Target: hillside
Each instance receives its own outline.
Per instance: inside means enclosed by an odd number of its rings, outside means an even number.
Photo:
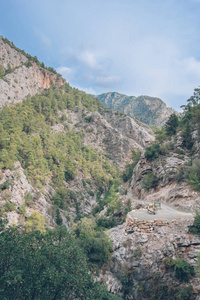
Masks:
[[[137,97],[133,96],[128,96],[114,92],[107,93],[101,94],[97,96],[98,98],[107,108],[112,109],[136,118],[142,122],[148,125],[156,125],[159,127],[163,126],[168,119],[170,115],[175,112],[170,108],[168,108],[164,102],[160,99],[155,97],[145,96],[141,96]]]
[[[87,299],[114,300],[125,299],[136,300],[147,299],[198,300],[200,293],[198,273],[200,239],[197,234],[199,229],[198,224],[193,227],[194,211],[200,209],[199,184],[199,134],[199,105],[195,95],[190,100],[181,119],[172,114],[164,127],[153,133],[148,126],[123,113],[112,111],[104,106],[97,98],[71,87],[51,68],[47,68],[35,58],[16,47],[6,39],[1,39],[1,53],[3,53],[0,68],[1,107],[0,114],[0,242],[1,248],[0,273],[0,299]],[[156,216],[148,217],[147,203],[161,200],[168,213],[173,211],[174,219],[164,220],[163,210]]]
[[[51,68],[46,68],[43,63],[39,62],[36,56],[34,57],[17,48],[15,45],[5,38],[1,37],[0,40],[0,88],[1,92],[0,97],[0,107],[6,104],[16,103],[20,102],[28,95],[32,96],[39,92],[41,92],[45,89],[49,89],[52,84],[56,86],[60,86],[64,84],[65,80],[60,76],[62,75],[56,73],[56,71]]]

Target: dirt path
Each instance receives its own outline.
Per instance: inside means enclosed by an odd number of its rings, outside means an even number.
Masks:
[[[194,218],[194,214],[190,213],[183,212],[178,210],[172,206],[171,205],[163,204],[161,202],[161,209],[157,210],[155,216],[154,214],[150,214],[145,210],[141,210],[129,212],[129,215],[134,218],[136,218],[140,220],[145,220],[164,219],[171,220],[179,218],[183,218],[190,219]],[[138,203],[144,203],[148,206],[149,203],[150,205],[150,202],[148,202],[134,198],[130,195],[127,195],[127,198],[129,198],[133,200]]]

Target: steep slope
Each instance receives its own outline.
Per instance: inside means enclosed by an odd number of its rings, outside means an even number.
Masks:
[[[133,194],[137,197],[151,201],[160,201],[172,203],[176,206],[186,210],[194,211],[200,209],[199,184],[200,179],[199,174],[199,162],[200,158],[199,153],[200,146],[199,133],[199,113],[200,105],[194,101],[193,96],[186,107],[182,117],[175,126],[172,118],[167,127],[163,128],[160,132],[157,132],[157,138],[155,143],[151,146],[147,148],[145,152],[141,157],[133,173],[132,181],[131,185]]]
[[[16,47],[6,39],[0,38],[1,51],[0,64],[0,86],[1,92],[0,101],[2,108],[0,115],[0,133],[1,141],[0,166],[2,170],[0,178],[0,200],[2,213],[7,215],[10,223],[21,223],[25,224],[27,220],[35,210],[45,217],[47,225],[54,225],[57,217],[61,216],[62,221],[68,226],[70,221],[84,214],[89,214],[99,203],[115,182],[120,181],[120,175],[126,165],[132,163],[132,151],[138,149],[142,152],[154,139],[154,134],[146,125],[140,124],[130,117],[107,110],[96,98],[72,88],[51,68],[47,68],[34,57],[32,57]]]
[[[110,109],[124,113],[132,117],[136,118],[142,122],[149,125],[153,125],[162,126],[174,111],[170,108],[168,108],[164,102],[160,99],[155,97],[143,96],[136,97],[134,96],[128,96],[114,92],[107,93],[101,94],[97,96],[100,101],[107,107]]]
[[[53,71],[49,71],[41,62],[40,64],[36,57],[32,57],[14,46],[14,44],[9,42],[8,40],[1,37],[0,40],[0,88],[1,92],[0,97],[0,107],[6,104],[16,103],[20,102],[28,95],[34,95],[37,93],[49,88],[52,84],[58,86],[65,84],[65,80],[51,68],[48,68]]]

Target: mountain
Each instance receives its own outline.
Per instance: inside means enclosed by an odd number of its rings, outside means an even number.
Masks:
[[[156,125],[159,127],[163,126],[166,121],[167,121],[171,114],[175,113],[175,111],[167,107],[165,103],[160,99],[155,97],[145,96],[141,96],[137,97],[133,96],[128,96],[114,92],[110,92],[108,93],[104,93],[97,96],[98,98],[107,108],[112,109],[136,118],[143,123],[150,125]]]
[[[0,298],[5,299],[109,299],[128,299],[132,300],[149,299],[199,299],[200,292],[199,265],[199,217],[193,213],[200,210],[199,183],[199,153],[200,145],[199,106],[197,97],[189,102],[181,119],[177,118],[176,114],[171,116],[164,127],[153,133],[149,127],[130,116],[106,108],[97,98],[73,88],[58,74],[52,68],[48,68],[36,58],[19,49],[6,39],[1,38],[0,87],[1,91],[0,128],[0,234],[1,255],[0,266],[1,274],[0,279],[1,283]],[[154,201],[161,202],[161,210],[154,215],[147,214],[147,206]]]
[[[46,89],[50,88],[51,85],[59,86],[63,85],[66,81],[52,68],[48,68],[43,65],[45,64],[39,62],[36,56],[34,57],[26,53],[18,48],[11,42],[5,38],[1,37],[0,40],[0,82],[0,88],[1,92],[0,97],[0,107],[6,104],[16,103],[20,102],[28,95],[32,96]]]

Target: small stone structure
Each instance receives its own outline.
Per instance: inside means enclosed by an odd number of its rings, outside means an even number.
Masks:
[[[167,226],[169,223],[170,222],[165,219],[161,219],[147,220],[140,220],[136,218],[132,218],[128,213],[126,220],[126,224],[125,229],[127,233],[131,233],[136,231],[138,232],[145,233],[149,233],[153,231],[155,226]]]

